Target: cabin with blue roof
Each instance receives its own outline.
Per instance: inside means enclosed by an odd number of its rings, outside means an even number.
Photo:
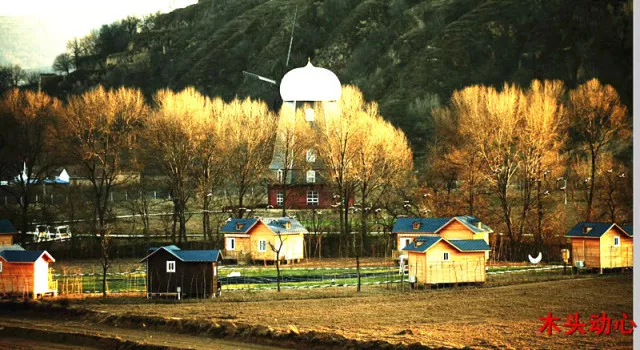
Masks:
[[[0,219],[0,246],[11,245],[15,243],[16,239],[15,239],[18,234],[17,230],[10,220],[4,219]]]
[[[579,268],[596,268],[603,269],[633,267],[633,225],[621,225],[611,222],[580,222],[566,233],[565,237],[570,240],[572,265]]]
[[[427,285],[473,283],[484,283],[486,279],[485,265],[486,259],[485,254],[492,248],[482,239],[448,239],[438,235],[426,235],[417,237],[403,249],[407,256],[407,268],[410,281],[419,284]]]
[[[281,246],[279,256],[280,260],[292,262],[304,259],[304,235],[309,233],[299,221],[292,217],[280,217],[278,218],[241,218],[229,219],[220,231],[225,236],[225,256],[240,261],[244,260],[272,262],[276,260],[276,254],[272,248]]]
[[[147,298],[154,296],[175,296],[179,299],[183,297],[210,298],[221,294],[221,288],[218,278],[218,269],[223,259],[221,252],[217,250],[182,250],[174,245],[150,248],[150,253],[140,261],[146,263],[147,279]]]
[[[414,241],[417,237],[424,236],[440,237],[449,240],[461,240],[480,239],[485,241],[488,245],[489,241],[489,235],[493,230],[474,216],[457,216],[445,218],[398,218],[392,229],[392,233],[396,235],[397,249],[396,255],[402,254],[404,248]],[[488,259],[488,252],[485,254]]]
[[[0,295],[7,295],[36,298],[48,295],[56,296],[58,292],[58,286],[57,281],[53,280],[49,265],[56,260],[45,250],[24,250],[20,245],[11,245],[9,246],[0,246]]]

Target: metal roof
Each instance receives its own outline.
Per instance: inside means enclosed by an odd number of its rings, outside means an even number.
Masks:
[[[4,219],[0,221],[0,234],[13,234],[17,233],[17,231],[15,227],[10,220]]]
[[[580,222],[565,234],[565,237],[580,237],[599,238],[615,225],[628,235],[633,237],[632,225],[620,226],[614,223],[610,222]],[[626,227],[631,229],[629,230],[624,228]]]
[[[174,245],[170,245],[168,246],[164,246],[165,249],[172,250],[172,251],[181,250],[180,248]],[[162,247],[152,247],[147,251],[152,252]]]
[[[173,245],[173,246],[160,247],[152,252],[140,261],[142,262],[146,260],[158,251],[163,250],[169,253],[174,256],[181,261],[186,262],[214,262],[222,260],[222,256],[219,250],[189,250],[171,249],[177,247]]]
[[[455,216],[457,217],[439,218],[398,218],[392,230],[394,232],[404,232],[411,233],[409,232],[422,233],[434,233],[441,229],[453,220],[457,220],[475,233],[493,232],[492,229],[473,216]],[[413,229],[413,223],[419,223],[418,229]],[[479,222],[481,227],[477,227]]]
[[[261,218],[262,222],[266,224],[274,233],[308,233],[308,231],[298,220],[294,218],[284,217],[278,218]],[[290,223],[290,227],[286,229],[286,223]]]
[[[451,218],[398,218],[392,229],[393,232],[404,232],[427,233],[432,233],[436,231],[440,228],[445,224],[450,221]],[[420,224],[418,228],[414,230],[413,225],[415,221]]]
[[[12,244],[14,245],[10,245],[0,246],[0,251],[10,250],[15,251],[24,251],[25,249],[21,246],[17,244]]]
[[[449,240],[448,242],[452,245],[459,250],[464,252],[471,251],[484,251],[491,250],[491,247],[482,239],[477,239],[475,240]]]
[[[225,225],[221,228],[220,232],[225,233],[248,233],[249,229],[257,223],[258,219],[250,219],[242,218],[244,219],[234,218],[227,221]],[[237,224],[244,225],[240,228],[238,228]]]
[[[9,262],[24,263],[28,263],[35,262],[42,256],[46,254],[52,261],[56,260],[45,250],[32,251],[22,250],[4,250],[0,252],[0,256]]]
[[[417,238],[413,242],[406,246],[403,250],[410,251],[424,252],[432,246],[441,240],[444,240],[440,237],[436,236],[421,236]]]

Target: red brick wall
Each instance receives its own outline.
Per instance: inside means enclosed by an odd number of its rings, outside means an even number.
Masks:
[[[305,209],[318,208],[323,209],[330,208],[333,203],[333,196],[329,186],[320,184],[313,185],[296,185],[287,187],[287,193],[286,204],[289,209]],[[277,194],[281,186],[275,185],[268,187],[268,203],[275,208],[281,208],[277,204]],[[307,191],[311,190],[317,191],[319,196],[319,205],[315,206],[307,205]]]

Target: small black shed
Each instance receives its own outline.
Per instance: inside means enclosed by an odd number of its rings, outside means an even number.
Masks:
[[[183,250],[173,245],[150,249],[151,253],[140,262],[146,262],[147,278],[147,298],[152,296],[171,295],[182,297],[193,297],[206,298],[220,295],[220,285],[218,281],[218,268],[223,259],[219,250]]]

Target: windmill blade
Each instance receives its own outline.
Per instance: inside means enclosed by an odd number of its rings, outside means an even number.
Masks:
[[[295,24],[297,15],[298,5],[296,5],[294,16],[292,24],[291,33],[290,42],[288,50],[287,58],[286,62],[285,67],[288,67],[289,60],[291,51],[294,34]]]
[[[276,80],[275,80],[268,78],[252,73],[246,71],[242,71],[242,73],[248,76],[270,83],[274,85],[278,85]]]

